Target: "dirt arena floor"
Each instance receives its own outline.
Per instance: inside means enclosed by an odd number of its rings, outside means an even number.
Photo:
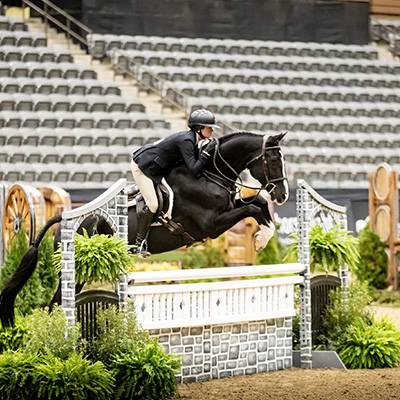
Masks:
[[[180,395],[183,400],[322,400],[381,400],[400,399],[400,367],[392,369],[364,370],[330,370],[326,369],[310,370],[296,369],[237,377],[178,386]],[[387,315],[400,327],[400,308],[382,307],[373,307],[374,311],[378,318]]]
[[[296,369],[229,378],[179,386],[180,399],[191,400],[302,400],[378,400],[400,399],[400,368],[393,369],[363,370],[329,370],[325,369],[311,370]]]

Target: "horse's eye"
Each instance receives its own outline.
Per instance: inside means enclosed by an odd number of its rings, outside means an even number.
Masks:
[[[271,159],[270,159],[272,164],[277,164],[279,160],[279,158],[277,157],[271,157]]]

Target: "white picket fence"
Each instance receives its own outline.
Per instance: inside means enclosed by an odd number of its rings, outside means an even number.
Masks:
[[[277,265],[265,265],[187,270],[144,272],[133,273],[129,275],[128,280],[134,280],[134,284],[129,286],[128,295],[132,298],[139,321],[145,329],[197,326],[288,317],[295,316],[294,301],[294,285],[303,282],[303,277],[298,274],[304,271],[304,264],[281,264]],[[166,284],[138,285],[144,283],[219,278],[240,278],[253,276],[278,275],[287,275],[278,277],[246,280],[234,280],[204,283]]]

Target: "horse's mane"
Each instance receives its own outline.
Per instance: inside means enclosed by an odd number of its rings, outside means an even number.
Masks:
[[[231,133],[222,137],[218,138],[218,139],[221,145],[222,144],[230,140],[239,136],[246,136],[257,137],[261,137],[262,135],[250,132],[245,132],[245,131],[243,132],[237,132]]]

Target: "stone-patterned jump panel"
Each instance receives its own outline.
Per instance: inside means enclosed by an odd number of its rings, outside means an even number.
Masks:
[[[224,378],[229,376],[246,375],[277,370],[292,368],[292,317],[249,322],[177,328],[154,329],[149,331],[152,337],[157,337],[168,353],[174,353],[182,355],[182,369],[176,376],[179,383],[186,383]]]

